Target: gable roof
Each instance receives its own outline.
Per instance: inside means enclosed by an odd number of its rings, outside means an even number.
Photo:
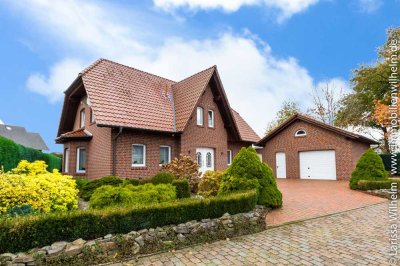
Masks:
[[[241,138],[244,141],[252,142],[256,142],[260,141],[260,137],[258,135],[248,124],[240,115],[239,113],[232,109],[231,109],[236,123],[238,127]]]
[[[9,139],[14,141],[14,142],[29,148],[32,148],[38,150],[48,150],[48,148],[46,144],[42,138],[38,133],[27,132],[25,128],[24,127],[9,125],[0,124],[0,136],[2,136]]]
[[[211,86],[217,103],[224,118],[224,122],[227,130],[231,130],[235,138],[240,138],[239,131],[252,131],[247,123],[237,123],[232,112],[217,71],[216,65],[193,75],[179,82],[174,81],[104,59],[99,59],[80,73],[78,77],[67,90],[58,132],[58,136],[72,130],[73,126],[72,116],[68,117],[67,114],[76,112],[81,97],[86,93],[89,99],[98,126],[117,127],[123,127],[164,132],[179,133],[184,130],[193,112],[196,105],[207,86]]]
[[[350,132],[334,126],[329,125],[314,119],[308,116],[297,113],[289,118],[283,123],[274,129],[259,141],[257,145],[265,145],[266,142],[271,139],[293,123],[297,121],[302,121],[322,128],[338,134],[353,140],[370,144],[379,144],[374,140],[370,139],[361,135]]]
[[[77,130],[68,132],[60,135],[60,136],[56,138],[56,143],[61,144],[59,143],[63,143],[67,140],[89,140],[92,138],[92,134],[87,130],[83,128]]]

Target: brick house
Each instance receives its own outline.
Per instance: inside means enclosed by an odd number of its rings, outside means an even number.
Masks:
[[[262,151],[264,162],[271,166],[277,178],[308,179],[345,180],[350,177],[360,156],[369,148],[371,144],[379,144],[375,141],[367,138],[323,123],[304,115],[296,114],[265,136],[257,145],[263,147]]]
[[[75,176],[83,176],[92,179],[108,175],[115,175],[128,178],[150,177],[160,170],[161,166],[180,154],[188,155],[197,160],[200,166],[200,171],[225,169],[240,149],[256,143],[261,139],[238,113],[231,109],[218,73],[216,66],[209,68],[178,82],[173,81],[101,58],[84,70],[75,80],[66,91],[56,142],[64,145],[63,172]]]

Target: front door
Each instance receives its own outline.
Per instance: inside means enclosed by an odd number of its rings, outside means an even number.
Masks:
[[[277,153],[276,154],[276,177],[279,178],[286,178],[286,157],[284,152],[279,152]]]
[[[199,170],[203,175],[206,171],[210,170],[214,171],[214,150],[210,148],[197,148],[196,151],[196,156],[197,162],[199,165]]]

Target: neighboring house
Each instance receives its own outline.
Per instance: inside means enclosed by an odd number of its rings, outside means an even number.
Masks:
[[[65,92],[65,98],[56,142],[64,144],[64,153],[63,172],[76,176],[85,176],[92,179],[108,175],[115,175],[128,178],[150,177],[160,170],[161,166],[180,154],[188,155],[197,160],[200,166],[200,171],[226,169],[241,147],[246,147],[258,142],[260,138],[238,113],[231,109],[218,73],[216,65],[178,82],[173,81],[104,59],[100,59],[83,71]]]
[[[377,142],[368,138],[323,123],[304,115],[296,114],[265,136],[257,145],[264,147],[263,151],[264,161],[273,168],[274,173],[277,178],[342,180],[350,177],[360,156],[369,148],[371,144],[378,144]]]
[[[0,124],[0,136],[2,136],[11,140],[18,144],[41,151],[48,150],[48,148],[46,144],[40,135],[41,134],[35,133],[27,132],[25,128],[23,127],[10,125]]]

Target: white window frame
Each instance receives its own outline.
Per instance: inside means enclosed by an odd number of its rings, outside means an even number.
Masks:
[[[86,148],[84,147],[78,147],[77,150],[77,154],[76,169],[76,173],[83,174],[81,173],[86,173],[86,169],[87,167],[85,164],[85,170],[80,170],[79,168],[80,156],[80,152],[81,150],[85,150],[86,154],[86,165],[87,163],[87,155]]]
[[[208,120],[208,127],[213,128],[214,128],[215,122],[214,111],[212,110],[208,110],[207,118]],[[210,116],[209,116],[211,113],[211,119],[210,121]]]
[[[90,120],[91,123],[95,123],[95,118],[94,113],[92,108],[90,108],[90,118],[91,122]]]
[[[304,137],[308,134],[307,133],[304,129],[300,129],[296,131],[295,136],[296,137]],[[304,134],[299,133],[300,131],[304,132]]]
[[[64,151],[64,172],[67,173],[69,172],[69,165],[70,149],[68,148],[67,147]]]
[[[132,167],[145,167],[146,165],[146,145],[142,144],[132,144],[131,155],[131,163]],[[143,148],[143,164],[134,164],[133,161],[133,150],[134,146],[142,146]]]
[[[228,166],[231,165],[232,161],[232,150],[228,149],[230,150],[227,150],[227,154],[229,154],[229,158],[227,164]]]
[[[168,162],[164,163],[166,164],[170,163],[172,158],[171,157],[171,146],[165,145],[160,145],[160,148],[168,148],[168,155],[169,159],[168,157]],[[159,164],[159,166],[161,166],[164,164]]]
[[[201,107],[197,107],[196,115],[197,119],[197,125],[199,126],[203,126],[204,124],[204,109]]]
[[[83,128],[85,125],[85,108],[82,108],[80,111],[80,128]]]

